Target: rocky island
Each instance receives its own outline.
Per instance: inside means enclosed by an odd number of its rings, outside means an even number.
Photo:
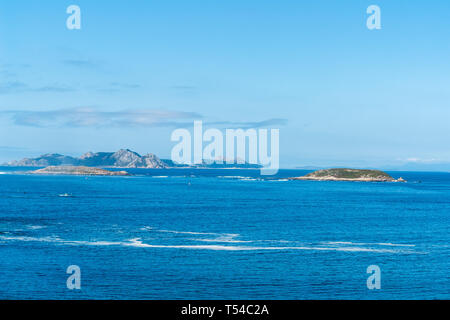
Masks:
[[[404,178],[395,179],[391,176],[383,171],[375,170],[351,169],[341,168],[336,169],[330,169],[320,170],[313,172],[301,177],[290,178],[290,180],[305,180],[328,181],[351,181],[374,182],[405,182]]]
[[[32,174],[53,175],[72,175],[93,176],[126,176],[130,174],[125,171],[111,171],[98,168],[89,167],[81,166],[50,166],[46,168],[28,172]]]
[[[88,152],[78,158],[59,154],[46,154],[36,158],[27,158],[17,161],[12,161],[5,164],[6,166],[21,167],[66,166],[104,167],[115,168],[165,168],[168,166],[154,154],[147,154],[142,156],[135,152],[128,149],[122,149],[116,152]]]
[[[236,160],[234,164],[229,164],[223,161],[203,161],[203,163],[189,165],[176,163],[171,160],[161,159],[154,154],[150,153],[142,156],[136,152],[128,149],[122,149],[115,152],[88,152],[80,157],[67,156],[55,153],[42,155],[36,158],[27,158],[16,161],[11,161],[1,165],[11,167],[37,167],[60,166],[79,166],[105,168],[133,168],[156,169],[184,168],[197,169],[213,169],[235,168],[246,169],[261,168],[261,165],[246,163],[239,163]]]

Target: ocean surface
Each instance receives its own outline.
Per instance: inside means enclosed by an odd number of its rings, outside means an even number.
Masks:
[[[395,178],[404,177],[409,183],[385,183],[286,181],[286,177],[305,175],[308,171],[282,169],[276,177],[261,178],[258,170],[132,170],[135,176],[117,177],[33,176],[13,173],[18,168],[0,168],[0,299],[450,299],[450,173],[390,172]],[[79,266],[81,271],[81,290],[68,290],[66,269],[72,265]],[[377,264],[381,271],[381,290],[367,289],[367,267]]]

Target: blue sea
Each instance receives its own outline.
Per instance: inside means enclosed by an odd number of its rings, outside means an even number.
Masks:
[[[408,183],[384,183],[289,181],[285,177],[304,175],[310,171],[282,170],[275,177],[259,177],[259,170],[137,170],[132,170],[134,176],[116,177],[35,176],[14,173],[19,168],[0,168],[0,299],[450,299],[450,173],[390,172],[395,177],[404,177]],[[80,266],[81,274],[81,290],[68,290],[66,269],[72,265]],[[381,274],[381,289],[369,290],[367,286],[367,268],[372,265],[380,266]]]

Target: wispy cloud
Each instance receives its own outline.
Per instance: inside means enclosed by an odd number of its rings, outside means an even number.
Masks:
[[[425,158],[421,158],[411,157],[413,158],[402,159],[398,159],[401,161],[415,163],[434,163],[443,162],[443,160],[441,159],[429,158],[423,159]]]
[[[38,127],[140,127],[191,127],[195,120],[203,120],[204,116],[195,112],[173,111],[168,110],[148,109],[131,109],[116,111],[105,111],[92,108],[66,108],[64,109],[41,111],[15,110],[1,111],[0,115],[9,116],[16,125]],[[244,122],[224,121],[204,121],[204,126],[214,126],[224,128],[255,128],[279,126],[283,126],[287,124],[287,120],[275,118],[261,121]]]
[[[25,92],[49,92],[58,93],[74,91],[74,89],[66,86],[56,85],[51,85],[35,87],[29,86],[28,84],[18,81],[8,81],[10,82],[0,83],[0,94],[24,93]]]
[[[29,150],[26,148],[18,147],[4,146],[0,146],[0,151],[20,151]]]
[[[99,67],[100,64],[99,63],[92,60],[78,59],[65,59],[67,60],[63,60],[62,63],[69,66],[80,68],[88,68],[90,69]]]
[[[83,88],[78,88],[75,86],[70,86],[55,84],[51,85],[37,86],[32,86],[20,81],[9,81],[7,82],[0,83],[0,94],[6,94],[25,93],[29,92],[44,93],[64,93],[71,92],[84,89],[88,90],[92,90],[101,93],[113,93],[122,91],[126,90],[130,90],[142,88],[141,85],[133,83],[127,83],[111,82],[105,86],[99,87],[91,86],[87,86]]]
[[[73,88],[56,83],[43,85],[31,85],[17,79],[20,78],[16,72],[18,70],[28,69],[32,67],[27,64],[21,64],[17,65],[11,64],[4,64],[0,66],[0,78],[4,78],[0,80],[0,94],[10,94],[30,92],[50,92],[57,93],[74,91]]]
[[[15,92],[19,92],[28,89],[28,87],[25,83],[17,81],[8,81],[10,82],[2,83],[0,85],[0,94],[10,93]]]
[[[0,71],[0,77],[7,78],[11,78],[16,76],[17,74],[15,72],[9,71],[11,70],[1,68]]]
[[[269,119],[261,121],[239,122],[227,121],[223,121],[213,122],[207,123],[210,125],[225,126],[235,128],[244,128],[242,129],[255,128],[271,127],[276,126],[283,126],[287,125],[288,121],[287,119],[277,118],[271,118],[273,119]]]
[[[179,90],[186,91],[198,89],[197,88],[196,86],[186,85],[175,85],[170,88],[174,90]]]
[[[141,85],[134,83],[133,83],[132,83],[111,82],[108,86],[100,88],[94,89],[98,92],[105,93],[111,93],[118,92],[124,90],[138,89],[142,87]]]
[[[31,91],[38,92],[57,92],[55,93],[62,92],[70,92],[75,90],[72,88],[62,86],[58,86],[52,85],[54,86],[44,86],[36,88],[32,88]]]
[[[30,65],[28,64],[1,64],[0,67],[0,77],[6,78],[10,78],[17,77],[17,72],[26,69],[30,68]]]
[[[120,88],[133,89],[142,87],[138,84],[122,83],[118,82],[112,82],[110,83],[111,87]]]
[[[203,117],[197,113],[189,112],[143,109],[134,110],[112,111],[101,111],[91,108],[68,108],[66,109],[44,111],[29,111],[25,110],[17,111],[4,111],[0,113],[11,117],[15,124],[24,126],[43,127],[109,127],[113,126],[120,127],[129,127],[138,126],[157,127],[186,125],[187,119],[198,119]]]

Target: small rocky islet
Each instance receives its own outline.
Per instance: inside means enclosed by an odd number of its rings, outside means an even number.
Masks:
[[[50,175],[69,175],[90,176],[127,176],[130,174],[125,171],[112,171],[99,168],[80,166],[50,166],[45,168],[29,172],[29,173],[33,174]]]
[[[324,181],[349,181],[372,182],[406,182],[403,178],[395,179],[390,175],[384,172],[379,170],[358,169],[336,168],[334,169],[327,169],[315,171],[304,176],[290,178],[290,180],[301,180]]]

